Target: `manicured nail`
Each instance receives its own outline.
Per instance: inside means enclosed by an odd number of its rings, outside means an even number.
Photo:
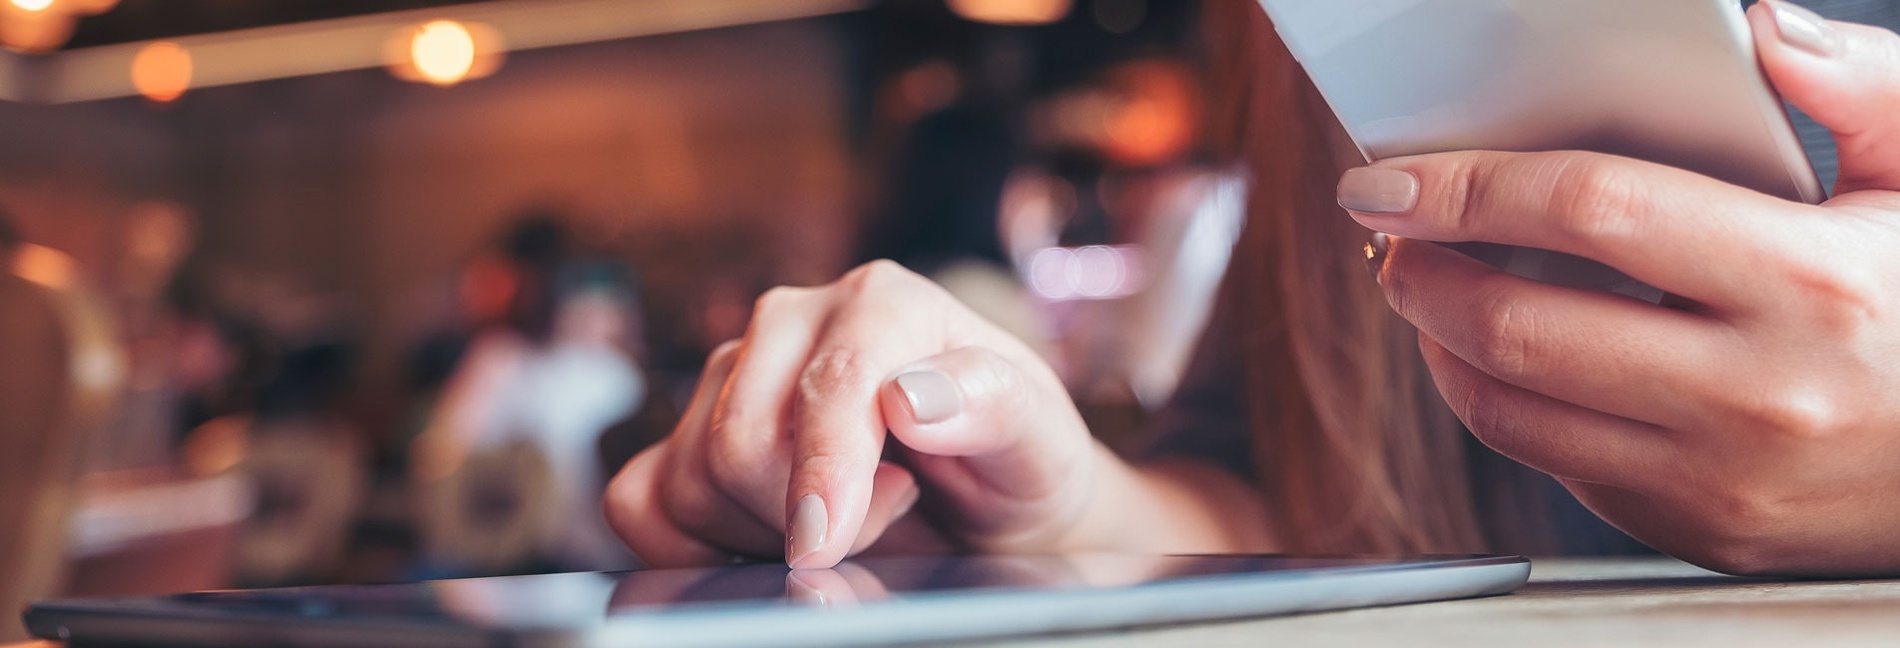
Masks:
[[[798,501],[793,513],[787,538],[787,565],[796,568],[803,559],[823,548],[827,539],[828,515],[825,501],[818,494],[808,494]]]
[[[1375,282],[1382,283],[1382,273],[1389,246],[1389,236],[1384,233],[1374,233],[1370,240],[1363,248],[1367,268]]]
[[[1768,3],[1782,40],[1795,47],[1818,57],[1831,58],[1841,51],[1841,41],[1838,32],[1828,24],[1824,18],[1810,10],[1782,0],[1773,0]]]
[[[1419,196],[1419,180],[1412,174],[1403,170],[1374,167],[1362,167],[1349,170],[1342,176],[1337,188],[1337,202],[1342,208],[1356,212],[1372,214],[1391,214],[1408,212],[1414,208]]]
[[[900,375],[896,379],[896,383],[905,396],[914,416],[919,423],[929,424],[944,421],[957,414],[960,408],[960,395],[954,383],[944,374],[934,371],[917,371]]]

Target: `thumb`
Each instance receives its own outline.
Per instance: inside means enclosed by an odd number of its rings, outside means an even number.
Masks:
[[[1894,109],[1900,102],[1900,39],[1892,31],[1858,24],[1829,21],[1786,0],[1762,0],[1749,9],[1749,20],[1756,39],[1758,55],[1767,75],[1785,99],[1834,133],[1840,155],[1840,173],[1835,195],[1871,189],[1900,191],[1900,116]]]
[[[1054,372],[1038,361],[1019,362],[984,347],[964,347],[933,356],[904,368],[881,388],[880,407],[894,438],[921,455],[956,458],[974,474],[968,486],[988,488],[1012,496],[1032,498],[1059,491],[1078,457],[1093,444],[1087,429]],[[960,484],[938,484],[954,491]],[[951,492],[950,497],[977,495]]]

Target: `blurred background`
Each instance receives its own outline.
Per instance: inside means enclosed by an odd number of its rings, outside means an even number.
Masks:
[[[672,428],[707,351],[742,332],[754,298],[772,285],[823,283],[863,260],[892,258],[939,281],[975,309],[1033,343],[1061,372],[1099,435],[1119,446],[1172,391],[1227,261],[1244,202],[1241,172],[1210,157],[1195,0],[0,0],[0,362],[0,603],[49,594],[122,594],[217,587],[371,581],[636,565],[598,520],[598,489],[618,465]]]

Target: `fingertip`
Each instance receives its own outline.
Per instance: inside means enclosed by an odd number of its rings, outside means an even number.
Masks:
[[[941,454],[947,449],[941,445],[946,438],[943,432],[960,414],[965,402],[964,394],[954,379],[939,370],[915,364],[886,381],[879,391],[879,403],[887,426],[896,439],[911,449],[928,454]]]
[[[840,558],[835,556],[828,560],[822,555],[832,534],[829,509],[823,497],[815,492],[799,498],[788,517],[786,558],[788,566],[795,569],[828,568],[836,564]]]
[[[1805,54],[1820,58],[1834,58],[1843,52],[1843,37],[1826,19],[1810,10],[1781,0],[1763,0],[1750,9],[1750,18],[1758,43],[1766,42],[1786,46]]]
[[[896,377],[891,382],[901,396],[901,403],[916,423],[926,425],[944,422],[958,415],[961,411],[963,398],[959,386],[950,377],[939,371],[928,369],[908,371]]]
[[[1376,165],[1350,169],[1342,175],[1336,187],[1336,201],[1340,207],[1356,214],[1382,216],[1403,214],[1411,211],[1416,207],[1421,191],[1420,179],[1416,174],[1403,168]]]

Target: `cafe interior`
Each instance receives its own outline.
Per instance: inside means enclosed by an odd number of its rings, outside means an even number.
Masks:
[[[771,286],[820,284],[869,259],[891,258],[933,279],[1051,360],[1098,437],[1125,446],[1175,386],[1224,270],[1246,199],[1240,170],[1210,152],[1198,1],[1165,0],[0,0],[0,491],[0,611],[42,598],[626,568],[639,564],[599,521],[600,486],[631,456],[672,430],[710,349],[742,334],[755,298]],[[0,641],[25,638],[16,617],[3,615]]]

